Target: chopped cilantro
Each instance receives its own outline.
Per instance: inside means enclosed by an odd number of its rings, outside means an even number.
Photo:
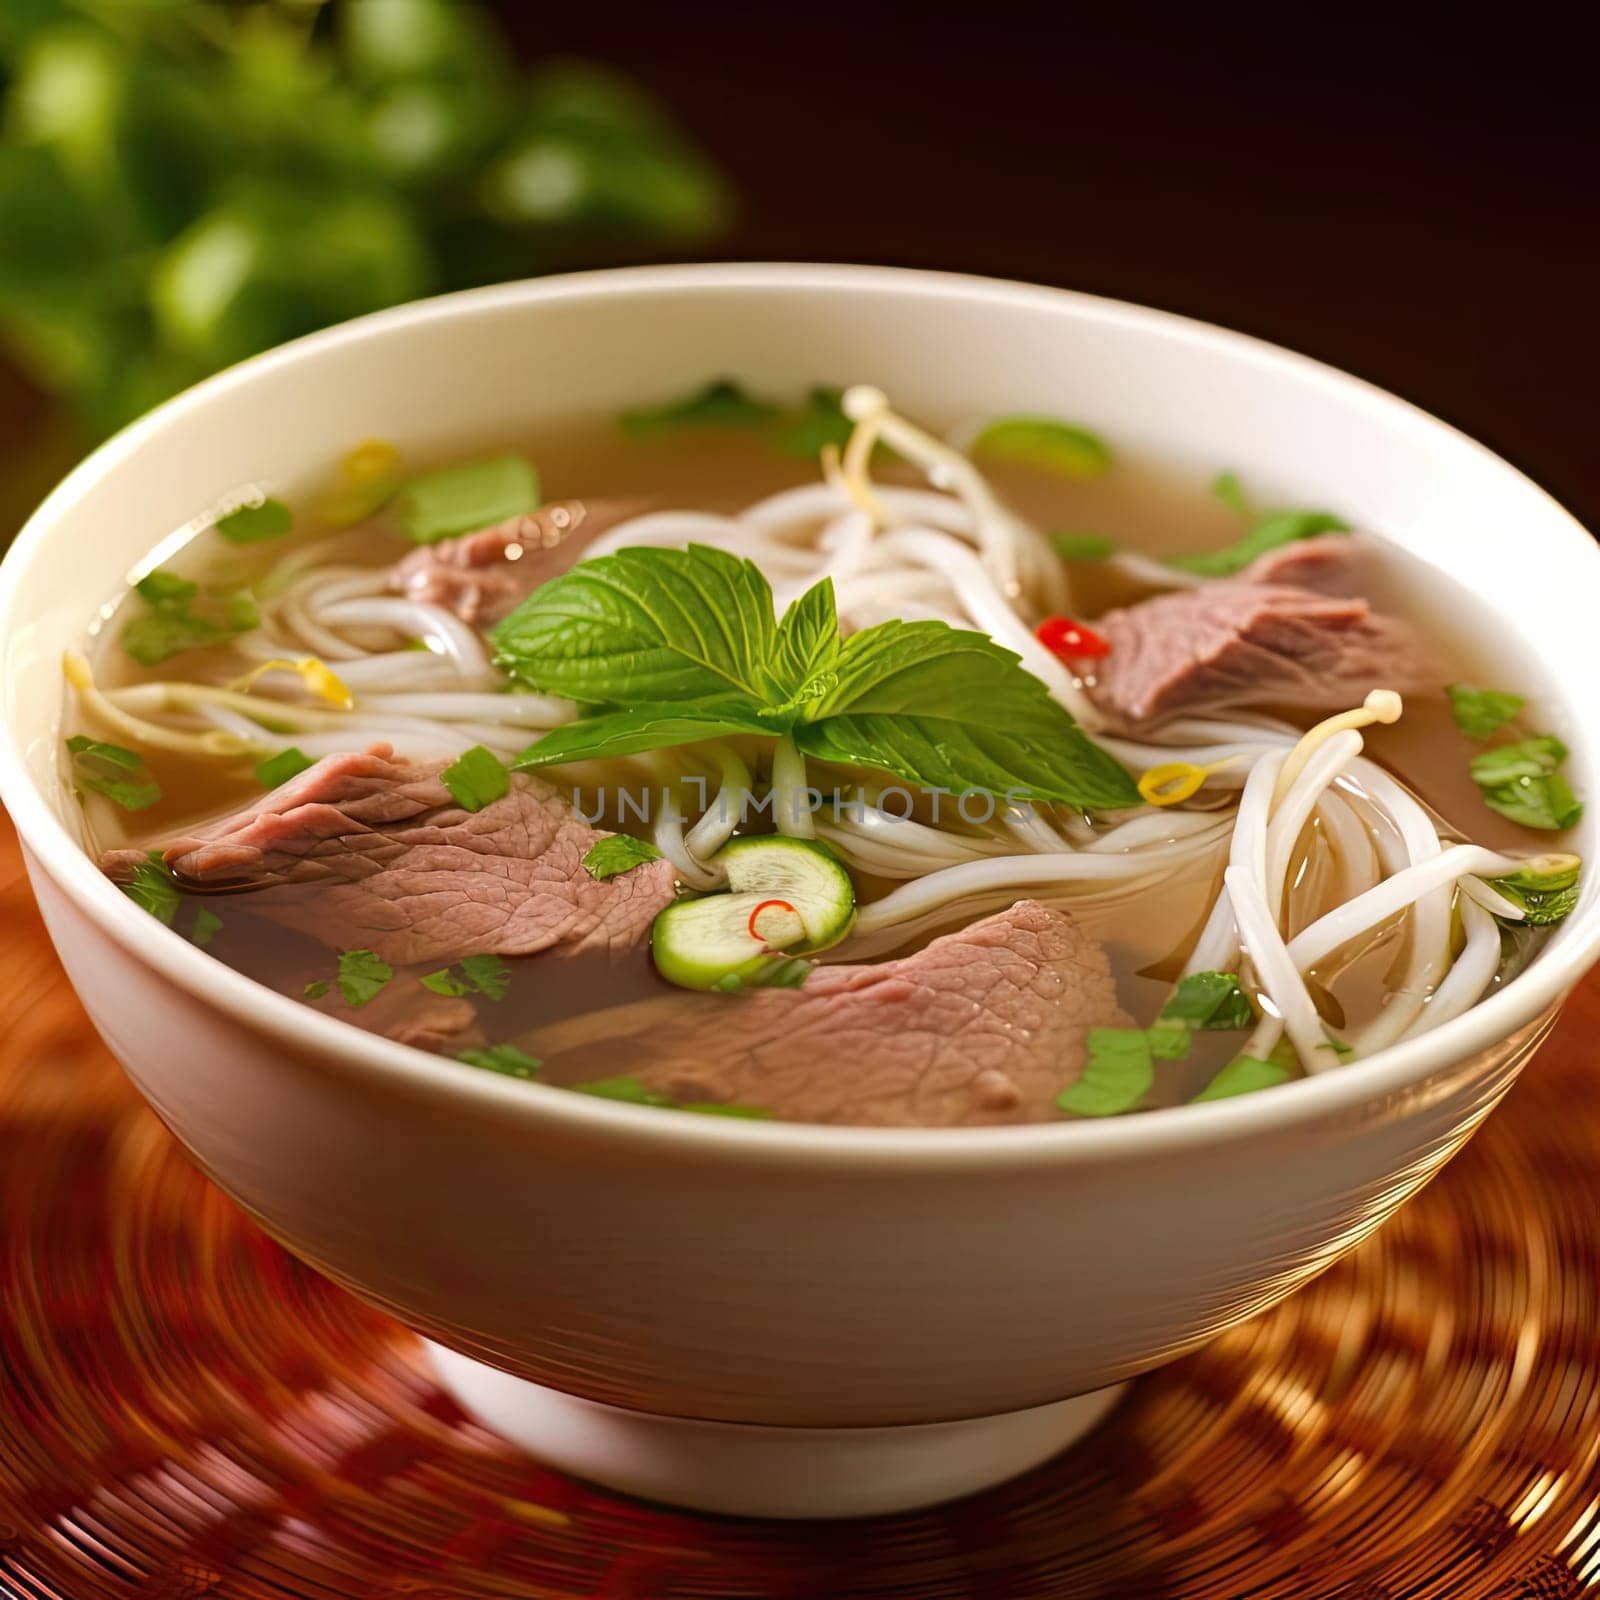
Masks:
[[[456,997],[477,993],[495,1002],[503,999],[509,986],[510,970],[498,956],[491,954],[474,954],[466,957],[454,968],[444,968],[419,979],[423,986],[436,993]]]
[[[292,526],[292,513],[282,501],[268,497],[258,505],[242,507],[218,519],[215,525],[216,532],[231,543],[242,545],[275,540],[287,534]]]
[[[198,947],[206,947],[214,936],[223,926],[222,919],[208,908],[203,906],[198,908],[188,937]]]
[[[171,926],[181,904],[181,896],[176,880],[165,864],[160,851],[152,850],[145,861],[135,867],[131,881],[122,886],[125,893],[141,907],[166,925]]]
[[[1154,1060],[1180,1060],[1186,1057],[1192,1041],[1191,1029],[1187,1023],[1169,1021],[1162,1019],[1145,1031],[1151,1055]]]
[[[1262,516],[1244,536],[1219,550],[1170,557],[1167,564],[1206,578],[1221,578],[1235,575],[1263,555],[1286,544],[1321,534],[1347,532],[1349,526],[1335,515],[1324,511],[1278,511]]]
[[[1453,683],[1445,687],[1455,720],[1462,732],[1471,738],[1481,740],[1489,738],[1517,715],[1525,703],[1524,697],[1510,692],[1479,688],[1463,683]]]
[[[651,1091],[637,1078],[632,1076],[616,1076],[571,1086],[574,1091],[596,1097],[636,1104],[661,1107],[672,1107],[670,1100]]]
[[[532,1079],[542,1067],[542,1061],[527,1054],[514,1044],[504,1043],[480,1049],[470,1049],[457,1054],[456,1059],[469,1065],[519,1079]]]
[[[1231,470],[1224,470],[1214,479],[1210,487],[1211,494],[1224,506],[1242,516],[1250,515],[1250,503],[1237,474]]]
[[[613,834],[598,840],[583,857],[582,865],[591,877],[597,880],[605,880],[660,857],[660,851],[649,842],[627,834]]]
[[[119,641],[125,653],[142,666],[155,666],[181,651],[213,645],[255,628],[259,621],[258,608],[249,594],[239,591],[222,600],[220,617],[195,613],[192,607],[199,593],[197,583],[158,568],[135,584],[135,593],[149,608],[123,626]]]
[[[1016,463],[1066,477],[1082,479],[1099,476],[1112,465],[1112,452],[1100,437],[1082,428],[1044,416],[1003,417],[986,425],[974,440],[971,449],[973,456]]]
[[[656,407],[638,408],[623,413],[620,424],[624,432],[637,437],[649,436],[686,427],[707,427],[749,429],[765,427],[779,416],[779,407],[754,397],[735,381],[723,379],[712,382],[685,398]]]
[[[468,750],[455,762],[442,771],[441,779],[458,804],[466,811],[475,813],[509,793],[509,774],[503,763],[484,746],[478,745]]]
[[[1497,746],[1472,758],[1469,770],[1489,808],[1525,826],[1555,831],[1575,824],[1584,809],[1559,769],[1568,752],[1566,746],[1553,735],[1535,735],[1514,743]]]
[[[1288,1080],[1293,1069],[1279,1062],[1240,1055],[1227,1063],[1194,1098],[1194,1103],[1224,1099],[1278,1085]]]
[[[393,969],[370,949],[358,949],[342,952],[339,957],[337,985],[345,1001],[353,1007],[364,1006],[377,996],[393,977]]]
[[[331,984],[324,980],[316,980],[305,984],[302,993],[306,999],[316,999],[324,996],[331,990]]]
[[[1183,976],[1162,1012],[1160,1020],[1164,1023],[1180,1023],[1194,1028],[1210,1030],[1233,1030],[1251,1026],[1255,1019],[1251,1002],[1232,973],[1202,972]]]
[[[141,756],[123,747],[76,735],[66,739],[66,747],[71,756],[74,779],[81,788],[103,795],[125,810],[141,810],[160,801],[162,790],[152,779]]]
[[[149,573],[135,585],[135,591],[154,608],[168,607],[179,610],[186,609],[198,593],[197,583],[166,570],[156,569]]]
[[[1105,535],[1077,532],[1057,532],[1048,535],[1049,542],[1059,557],[1067,561],[1088,561],[1103,560],[1115,554],[1117,549],[1115,541]]]
[[[255,769],[255,777],[265,788],[274,789],[314,765],[314,761],[296,747],[290,746],[259,763]]]
[[[467,983],[477,992],[494,1001],[502,1000],[508,988],[511,970],[495,954],[474,954],[463,958],[459,966]]]
[[[427,543],[488,527],[536,510],[540,502],[540,479],[533,462],[517,454],[492,459],[465,463],[412,478],[397,492],[393,511],[403,533],[415,543]]]

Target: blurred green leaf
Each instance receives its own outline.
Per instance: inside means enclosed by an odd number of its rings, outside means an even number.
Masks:
[[[449,0],[280,0],[241,6],[176,0],[0,0],[0,341],[33,380],[70,398],[95,432],[108,431],[208,371],[315,328],[428,292],[577,264],[654,237],[677,241],[718,226],[729,204],[721,179],[654,102],[617,74],[578,63],[547,64],[521,74],[486,7]]]
[[[226,365],[277,342],[424,292],[429,280],[425,244],[406,209],[384,195],[299,196],[289,191],[255,190],[199,219],[175,241],[158,262],[151,284],[151,304],[162,335],[175,348],[215,366]]]
[[[488,14],[478,7],[449,0],[361,0],[340,7],[342,34],[352,73],[358,80],[385,82],[418,77],[489,78],[499,73],[506,58],[505,46]]]

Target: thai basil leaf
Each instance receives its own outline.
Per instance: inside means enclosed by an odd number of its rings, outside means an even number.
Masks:
[[[772,734],[782,730],[763,720],[749,703],[736,701],[687,701],[680,704],[640,705],[626,711],[603,713],[552,729],[513,760],[512,771],[526,771],[573,761],[611,758],[703,740],[743,734]]]
[[[583,563],[538,589],[494,630],[499,660],[513,675],[539,690],[593,704],[655,702],[736,695],[758,705],[766,698],[766,670],[778,636],[770,586],[755,564],[706,546],[691,545],[687,550],[627,549]]]

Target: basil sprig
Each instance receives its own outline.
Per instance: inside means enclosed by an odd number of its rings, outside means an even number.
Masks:
[[[756,564],[717,549],[691,545],[687,550],[629,549],[584,563],[540,588],[495,629],[497,659],[512,675],[539,691],[574,699],[592,708],[591,714],[548,733],[513,762],[515,771],[638,752],[691,741],[741,734],[788,735],[801,751],[818,759],[879,769],[921,787],[1115,809],[1140,804],[1129,773],[1088,738],[1014,655],[982,634],[934,621],[888,621],[841,639],[831,581],[823,579],[776,619],[770,587]]]

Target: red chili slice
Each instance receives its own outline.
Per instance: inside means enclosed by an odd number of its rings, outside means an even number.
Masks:
[[[756,920],[765,910],[775,907],[783,909],[793,915],[799,915],[791,903],[781,899],[770,899],[761,902],[753,909],[747,922],[747,928],[752,938],[764,943],[766,942],[756,929]]]
[[[1102,658],[1110,653],[1110,645],[1104,638],[1086,626],[1062,615],[1044,618],[1035,631],[1037,639],[1056,656],[1064,658]]]

